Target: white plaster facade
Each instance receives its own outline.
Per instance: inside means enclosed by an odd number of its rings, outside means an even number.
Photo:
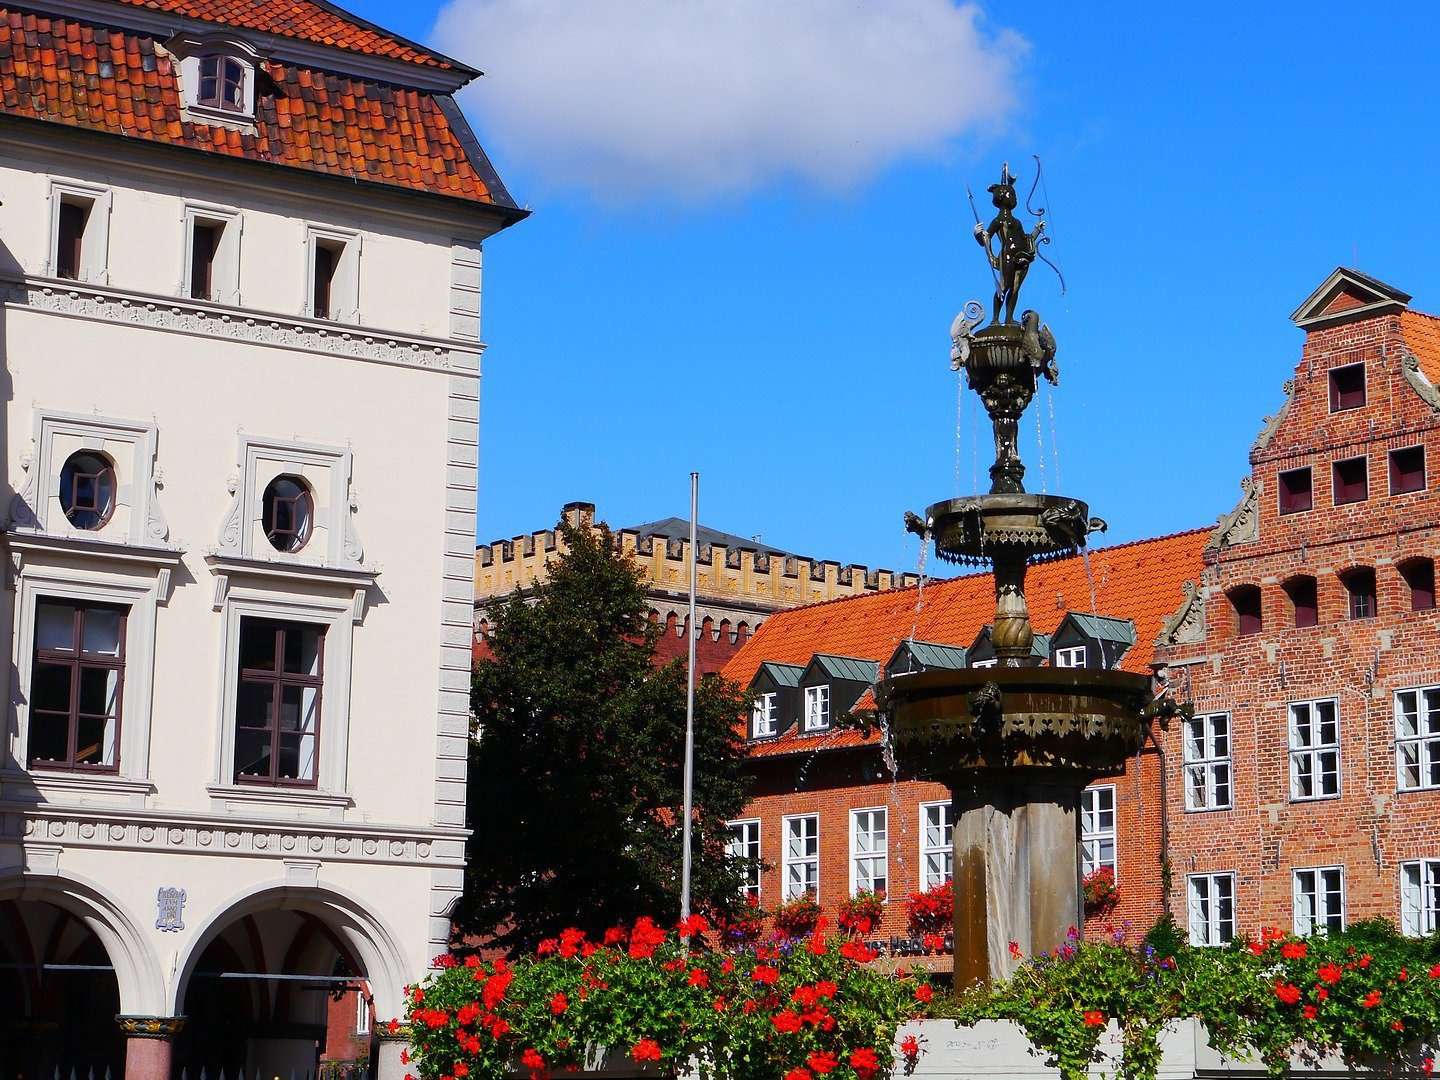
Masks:
[[[93,136],[46,127],[0,130],[0,343],[5,407],[0,489],[8,562],[0,634],[11,660],[0,668],[0,699],[8,703],[0,754],[0,899],[42,901],[75,915],[99,937],[114,968],[123,1016],[184,1017],[189,981],[205,945],[250,912],[310,913],[360,961],[380,1021],[402,1013],[402,990],[445,945],[462,879],[478,428],[480,246],[511,219],[456,199],[356,189],[339,180],[191,154],[190,159],[112,138],[102,155]],[[48,597],[107,602],[127,608],[123,693],[114,774],[32,767],[29,717],[37,605]],[[244,617],[289,619],[325,629],[317,779],[312,788],[242,784],[235,777],[237,630]],[[68,454],[89,447],[115,463],[116,510],[99,530],[74,529],[59,504],[59,472]],[[314,494],[314,531],[295,554],[272,549],[259,526],[261,491],[277,473],[303,476]],[[311,318],[307,282],[316,234],[353,242],[352,301],[329,320]],[[189,299],[187,241],[197,214],[226,220],[230,280],[220,303]],[[93,199],[82,281],[56,278],[54,201],[73,190]],[[184,889],[183,929],[157,929],[157,891]],[[282,1064],[283,1048],[251,1064]]]

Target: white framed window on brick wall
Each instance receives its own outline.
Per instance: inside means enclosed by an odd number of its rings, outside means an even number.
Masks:
[[[1334,698],[1289,703],[1288,710],[1290,796],[1293,801],[1304,801],[1339,797],[1340,792],[1340,760],[1338,702]]]
[[[1434,934],[1440,927],[1440,859],[1428,859],[1402,863],[1400,869],[1400,924],[1402,932],[1408,936],[1416,937]]]
[[[363,1036],[371,1034],[371,1002],[362,989],[356,993],[357,1007],[355,1034]]]
[[[753,897],[758,901],[761,892],[760,871],[760,835],[761,823],[758,818],[728,822],[727,854],[732,858],[752,860],[745,872],[745,881],[741,892],[748,897]]]
[[[1115,800],[1116,790],[1115,785],[1103,785],[1085,789],[1081,794],[1080,811],[1081,820],[1082,872],[1087,875],[1105,867],[1117,872]]]
[[[1293,870],[1293,929],[1296,936],[1303,937],[1318,933],[1339,932],[1345,928],[1344,867],[1332,866]]]
[[[886,808],[868,808],[850,811],[850,895],[863,890],[885,892],[888,887],[888,812]]]
[[[951,807],[948,801],[920,803],[920,840],[921,888],[929,890],[953,879],[953,823],[951,819]]]
[[[1184,760],[1186,809],[1194,811],[1228,809],[1232,806],[1230,729],[1228,713],[1196,715],[1185,723],[1183,754]]]
[[[777,732],[778,713],[776,692],[768,692],[757,696],[752,707],[751,728],[751,738],[764,738],[774,736]]]
[[[792,899],[810,893],[819,898],[819,825],[818,814],[786,816],[782,821],[783,837],[783,887],[784,899]]]
[[[1193,946],[1222,946],[1232,942],[1235,932],[1235,874],[1227,872],[1223,873],[1193,874],[1187,876],[1187,892],[1189,943]]]
[[[1440,787],[1440,687],[1432,686],[1397,691],[1394,696],[1397,772],[1397,787],[1401,790],[1416,790]]]

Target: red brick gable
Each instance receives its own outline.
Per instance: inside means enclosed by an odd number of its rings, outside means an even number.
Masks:
[[[182,120],[176,63],[151,36],[0,6],[0,115],[122,135],[147,141],[514,209],[514,203],[494,174],[454,102],[424,92],[276,62],[265,64],[274,91],[257,93],[254,132]]]

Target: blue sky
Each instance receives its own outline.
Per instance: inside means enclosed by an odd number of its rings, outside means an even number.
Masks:
[[[580,160],[528,146],[521,118],[466,102],[502,176],[534,216],[486,246],[479,534],[485,540],[549,526],[566,500],[588,499],[616,526],[685,513],[689,470],[702,472],[702,521],[815,557],[913,569],[918,549],[901,525],[902,513],[984,483],[989,436],[973,403],[963,413],[957,462],[956,376],[948,370],[948,323],[966,298],[988,299],[989,274],[971,237],[965,183],[981,193],[1007,158],[1028,184],[1035,152],[1044,159],[1054,241],[1047,252],[1066,272],[1068,295],[1042,266],[1033,271],[1024,296],[1056,331],[1063,382],[1053,397],[1055,460],[1047,402],[1039,397],[1021,437],[1030,486],[1087,498],[1117,542],[1209,524],[1236,501],[1249,447],[1298,358],[1301,338],[1287,315],[1337,264],[1354,265],[1415,295],[1414,307],[1440,311],[1435,195],[1440,153],[1432,99],[1436,9],[1339,5],[1161,7],[1035,3],[985,8],[984,29],[1014,61],[1013,103],[994,124],[961,123],[959,132],[896,152],[854,181],[815,180],[803,163],[777,179],[737,180],[735,190],[683,191],[685,170],[744,176],[743,138],[710,155],[686,149],[679,183],[638,174],[627,201],[623,161],[597,183]],[[350,6],[396,31],[449,48],[502,80],[516,60],[462,26],[466,6],[522,5],[527,0],[460,0],[437,34],[438,3],[368,1]],[[911,89],[879,84],[893,76],[841,55],[833,69],[905,123]],[[835,126],[833,90],[780,83],[764,87],[778,110],[799,108]],[[556,13],[555,37],[588,33],[543,0]],[[856,115],[857,144],[886,117]]]

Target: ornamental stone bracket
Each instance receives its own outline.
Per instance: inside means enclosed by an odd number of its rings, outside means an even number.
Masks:
[[[1156,641],[1156,647],[1170,647],[1203,642],[1205,637],[1205,606],[1196,583],[1187,580],[1182,586],[1185,599],[1177,610],[1164,620],[1161,631]]]
[[[1269,444],[1272,438],[1287,415],[1294,401],[1295,381],[1292,379],[1285,382],[1282,387],[1285,399],[1280,409],[1273,415],[1263,417],[1263,428],[1252,445],[1252,455],[1264,450]]]
[[[1427,377],[1421,369],[1418,357],[1408,349],[1403,351],[1400,358],[1402,374],[1407,382],[1432,409],[1440,412],[1440,391]]]
[[[1220,518],[1205,549],[1207,553],[1213,553],[1232,545],[1252,542],[1259,539],[1259,487],[1251,476],[1241,479],[1242,497],[1233,510]]]

